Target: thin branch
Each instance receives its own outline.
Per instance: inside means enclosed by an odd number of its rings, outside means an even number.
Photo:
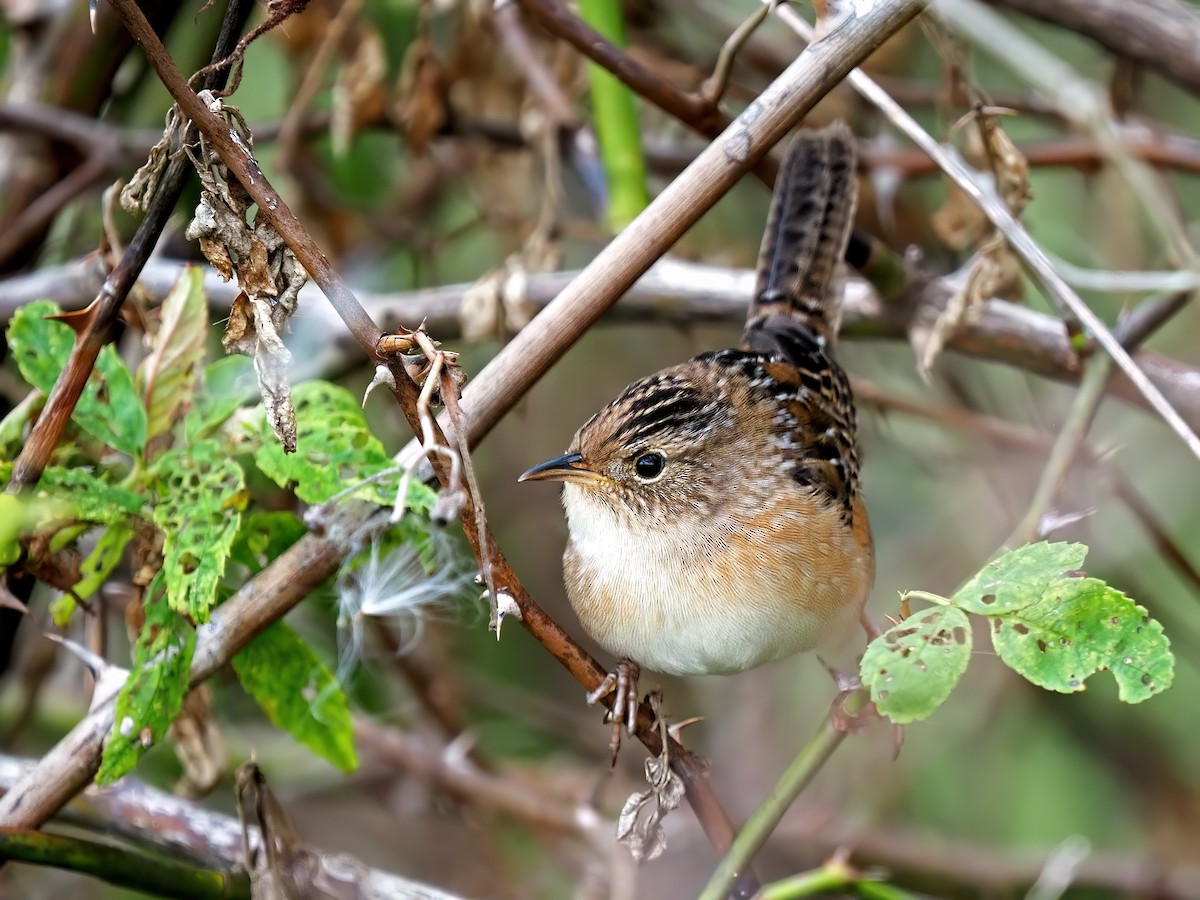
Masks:
[[[1065,481],[1070,468],[1098,411],[1113,369],[1112,359],[1106,356],[1099,356],[1091,360],[1062,428],[1052,448],[1044,470],[1025,513],[1005,542],[1004,547],[1009,549],[1042,539],[1052,529],[1047,527],[1047,516]]]
[[[508,57],[521,71],[526,83],[544,111],[557,128],[570,128],[578,127],[578,118],[570,101],[530,40],[521,23],[519,10],[512,0],[497,0],[492,9],[493,26]]]
[[[525,330],[477,378],[463,399],[467,442],[474,445],[515,401],[694,220],[707,209],[845,73],[922,8],[920,0],[881,3],[807,50],[756,102],[752,116],[738,122],[616,239],[538,319],[539,326]],[[328,296],[361,345],[373,356],[378,330],[249,157],[228,136],[224,124],[191,91],[132,0],[112,0],[176,100],[256,201]],[[336,542],[310,534],[295,544],[219,608],[198,639],[192,669],[192,684],[200,683],[265,626],[285,612],[336,568],[344,551]],[[113,708],[111,702],[92,711],[0,803],[0,822],[34,828],[85,786],[98,766],[102,741],[112,726]],[[598,684],[605,673],[529,596],[495,545],[480,547],[469,504],[462,518],[478,558],[492,560],[497,584],[520,604],[522,623],[587,688]],[[686,785],[688,798],[714,846],[722,852],[732,840],[732,827],[708,785],[706,767],[680,747],[672,747],[672,766]],[[415,387],[402,371],[395,385],[410,423],[416,430]],[[638,718],[639,736],[654,754],[661,749],[650,711],[643,707]]]
[[[115,835],[137,846],[189,862],[194,866],[234,872],[245,869],[243,827],[236,818],[208,810],[193,801],[161,791],[131,777],[125,777],[110,787],[88,787],[63,811],[62,820],[75,828],[98,834],[109,840]],[[428,900],[456,900],[452,896],[432,886],[360,864],[358,882],[364,897],[410,897]],[[36,767],[37,762],[0,755],[0,794],[10,789]],[[258,826],[248,822],[245,836],[252,849],[262,845]],[[347,860],[344,853],[329,853],[333,863]],[[180,895],[168,885],[160,894],[172,897]],[[319,850],[313,850],[318,860],[326,854]]]
[[[650,321],[682,325],[710,322],[740,322],[755,284],[753,271],[691,263],[667,257],[657,262],[605,315],[605,321]],[[987,301],[978,320],[967,325],[949,340],[949,348],[969,357],[1003,363],[1055,381],[1078,383],[1084,371],[1084,357],[1073,346],[1060,320],[1002,300]],[[908,327],[923,310],[940,308],[957,275],[933,280],[903,304],[883,303],[866,283],[851,278],[845,286],[843,333],[846,337],[906,339]],[[431,332],[448,339],[461,333],[462,298],[472,284],[458,284],[394,294],[359,293],[365,308],[387,328],[403,322],[426,321]],[[92,294],[92,284],[100,277],[98,260],[90,259],[0,282],[0,317],[11,316],[13,310],[34,299],[49,298],[71,307]],[[1200,428],[1200,369],[1150,351],[1138,351],[1136,360],[1188,420]],[[545,307],[579,275],[578,270],[553,273],[530,273],[522,281],[525,300],[538,309]],[[301,307],[307,311],[297,324],[326,334],[338,331],[338,319],[320,304],[316,287],[305,287],[301,293]],[[164,297],[178,278],[183,262],[151,261],[139,283],[153,296]],[[1156,324],[1172,309],[1149,300],[1135,308],[1114,333],[1124,342],[1129,339],[1125,330]],[[228,308],[238,290],[211,272],[205,278],[205,289],[214,308]],[[1145,406],[1142,396],[1118,374],[1110,388],[1112,394],[1132,404]]]
[[[437,752],[421,746],[412,736],[381,727],[360,717],[355,723],[355,741],[391,766],[429,782],[462,802],[483,809],[498,812],[530,826],[596,841],[604,820],[589,806],[582,802],[573,804],[544,792],[534,791],[525,783],[482,770],[467,759],[451,759],[448,750]]]
[[[142,221],[121,260],[108,276],[96,298],[91,319],[73,347],[67,363],[52,389],[41,414],[14,465],[6,491],[11,494],[37,482],[64,430],[88,380],[100,351],[108,340],[122,305],[147,260],[178,201],[191,168],[186,159],[176,159],[169,164]],[[250,0],[230,0],[214,50],[214,58],[219,58],[235,44],[254,4]],[[217,73],[210,77],[211,86],[216,87],[224,83],[224,73]],[[148,22],[145,29],[156,40]]]
[[[1076,316],[1088,332],[1112,358],[1149,404],[1184,442],[1196,457],[1200,460],[1200,439],[1148,376],[1132,359],[1099,318],[1059,275],[1041,249],[994,191],[980,184],[975,175],[952,148],[942,146],[868,76],[859,69],[849,73],[848,80],[852,87],[882,111],[891,122],[933,158],[962,191],[987,217],[1002,235],[1031,276],[1037,280],[1048,296],[1059,308]],[[777,15],[805,40],[811,40],[812,28],[787,6],[778,8]]]
[[[173,860],[90,839],[47,834],[42,832],[0,829],[0,860],[9,860],[87,874],[119,887],[186,900],[222,900],[226,898],[250,900],[250,881],[244,872],[207,870]]]
[[[22,210],[15,220],[0,233],[0,259],[8,259],[39,234],[48,229],[56,216],[70,203],[101,183],[105,178],[109,168],[104,157],[90,154],[83,162],[57,181],[33,202]]]
[[[720,900],[727,895],[739,871],[747,867],[772,834],[795,799],[812,780],[841,744],[847,734],[844,724],[839,728],[835,720],[835,710],[831,712],[818,733],[803,746],[766,798],[750,817],[700,895],[700,900]],[[838,698],[837,716],[853,716],[862,711],[867,701],[865,690],[859,690],[844,699]]]
[[[1117,55],[1159,72],[1194,93],[1200,93],[1200,14],[1195,7],[1181,0],[1054,0],[987,0],[992,5],[1010,9],[1083,35]]]

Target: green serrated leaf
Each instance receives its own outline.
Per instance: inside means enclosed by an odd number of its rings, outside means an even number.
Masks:
[[[343,771],[352,771],[358,766],[353,740],[353,728],[346,696],[328,669],[299,636],[283,622],[276,622],[257,636],[232,659],[233,667],[241,684],[257,701],[273,724],[291,734],[298,742]]]
[[[968,664],[972,645],[972,635],[966,613],[953,607],[936,607],[916,613],[871,641],[860,663],[860,676],[879,712],[895,723],[903,724],[927,718],[945,701],[960,679]]]
[[[80,566],[82,578],[72,589],[72,593],[81,599],[86,599],[95,593],[121,561],[124,551],[134,534],[131,529],[118,525],[114,525],[106,530],[98,539],[92,551]],[[55,623],[61,626],[66,625],[55,615]]]
[[[152,470],[158,481],[159,501],[154,510],[154,521],[165,533],[163,573],[170,605],[198,624],[207,621],[235,537],[240,526],[244,479],[242,469],[225,455],[218,442],[199,441],[186,449],[173,449],[161,455]]]
[[[972,613],[991,616],[1023,608],[1041,600],[1049,584],[1071,571],[1080,569],[1089,549],[1083,544],[1038,542],[1016,548],[990,563],[955,593],[951,600],[953,604]]]
[[[205,367],[202,378],[203,386],[197,393],[194,403],[185,417],[185,430],[190,441],[205,436],[226,421],[239,407],[253,398],[257,392],[252,360],[242,356],[230,356],[219,360]]]
[[[146,749],[160,741],[181,709],[188,687],[191,662],[195,647],[195,629],[160,597],[146,605],[146,620],[139,635],[135,650],[134,667],[116,699],[114,728],[105,744],[96,782],[101,785],[111,784],[132,770]],[[160,571],[147,590],[146,597],[155,597],[160,593],[162,579]]]
[[[130,456],[137,456],[145,444],[147,429],[146,413],[135,390],[131,374],[112,346],[108,345],[102,349],[86,386],[72,414],[73,421],[83,429],[106,444]],[[57,305],[49,301],[37,301],[20,308],[12,318],[7,332],[8,344],[24,378],[34,387],[48,395],[67,361],[75,341],[74,333],[68,324],[44,317],[61,312]]]
[[[171,429],[180,411],[190,405],[195,390],[196,372],[204,355],[208,318],[207,303],[203,287],[203,270],[197,266],[187,266],[183,271],[162,304],[160,326],[155,336],[153,349],[138,368],[137,382],[147,414],[147,439],[152,438]]]
[[[296,495],[309,504],[320,504],[359,482],[396,465],[370,430],[357,400],[349,391],[326,382],[312,381],[295,386],[292,397],[297,416],[297,452],[286,455],[276,439],[266,436],[255,460],[261,470],[282,487],[293,483]],[[390,507],[394,503],[400,475],[392,475],[362,486],[352,496]],[[412,479],[408,491],[409,509],[428,510],[436,496],[429,488]]]
[[[1160,624],[1127,596],[1096,578],[1062,577],[1050,583],[1039,600],[1016,611],[992,619],[992,638],[996,651],[1007,664],[1035,684],[1064,694],[1084,690],[1086,678],[1103,669],[1111,670],[1118,683],[1119,699],[1134,704],[1168,688],[1173,680],[1174,658]]]
[[[124,523],[132,516],[142,513],[146,500],[144,496],[122,487],[110,484],[87,470],[79,467],[68,468],[53,466],[46,468],[31,495],[33,499],[54,504],[60,511],[76,521],[107,525]]]

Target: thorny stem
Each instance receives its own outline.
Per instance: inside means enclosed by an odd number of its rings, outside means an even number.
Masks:
[[[891,0],[850,21],[803,54],[758,100],[751,116],[738,122],[596,259],[542,318],[541,329],[527,329],[476,379],[476,398],[462,409],[467,418],[460,431],[475,444],[548,366],[704,211],[858,61],[922,9],[923,0]],[[193,93],[132,0],[112,1],[185,115],[193,121],[327,295],[367,354],[375,359],[379,331],[288,208],[268,184],[253,159],[228,135],[224,123]],[[227,658],[334,571],[344,551],[337,542],[310,534],[291,548],[214,613],[214,625],[198,643],[192,670],[192,683],[203,681]],[[113,720],[111,703],[87,715],[0,804],[0,819],[38,825],[85,785],[98,764],[101,743]],[[491,559],[498,587],[518,603],[523,624],[585,688],[594,688],[607,674],[528,594],[492,538],[473,527],[474,501],[468,495],[463,516],[464,529],[478,559]],[[713,793],[703,764],[680,746],[671,743],[672,767],[684,783],[687,797],[713,845],[721,852],[732,842],[732,826]],[[395,376],[392,387],[415,434],[423,431],[416,412],[417,388],[396,359],[387,360]],[[656,756],[663,748],[649,708],[642,703],[637,720],[637,735]],[[742,878],[737,892],[747,896],[758,887],[752,876]],[[440,481],[447,483],[445,467],[433,460]],[[446,443],[434,422],[435,442]],[[297,565],[303,565],[303,578],[296,578]],[[589,295],[604,283],[598,297]]]
[[[170,163],[148,208],[121,260],[109,275],[96,298],[89,323],[74,344],[67,363],[52,389],[40,416],[14,464],[7,492],[14,493],[38,481],[86,385],[100,351],[109,338],[123,303],[155,246],[182,192],[191,167],[186,159],[177,159]],[[227,54],[235,44],[254,4],[251,0],[230,0],[212,58],[218,59]],[[225,73],[218,72],[209,76],[206,85],[216,89],[225,83]],[[140,17],[145,32],[155,42],[161,44],[145,17]]]

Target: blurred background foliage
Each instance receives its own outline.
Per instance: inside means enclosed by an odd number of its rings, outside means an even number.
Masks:
[[[900,883],[939,894],[1008,895],[979,873],[1013,870],[1012,853],[1048,853],[1074,835],[1087,839],[1093,858],[1136,865],[1195,863],[1200,842],[1199,588],[1114,492],[1108,466],[1131,484],[1173,546],[1192,566],[1200,563],[1200,494],[1194,460],[1156,418],[1110,399],[1088,440],[1104,466],[1076,465],[1057,507],[1092,512],[1060,535],[1090,545],[1090,572],[1127,591],[1163,622],[1178,657],[1175,688],[1143,706],[1121,706],[1106,675],[1077,697],[1044,693],[999,664],[983,639],[961,687],[930,721],[909,727],[895,762],[891,730],[878,722],[847,742],[792,811],[758,860],[762,877],[780,877],[819,863],[843,839],[863,862],[885,861]],[[583,266],[606,240],[605,209],[584,160],[561,154],[562,198],[547,192],[544,114],[495,36],[486,2],[318,1],[249,48],[241,86],[231,99],[255,130],[259,163],[330,257],[356,287],[391,292],[476,280],[527,245],[544,203],[558,201],[549,262],[563,268]],[[362,771],[345,778],[273,730],[228,676],[211,684],[231,767],[253,752],[306,840],[469,896],[602,896],[613,883],[643,897],[694,895],[711,867],[711,852],[686,808],[668,818],[669,851],[631,876],[621,848],[608,852],[445,794],[425,776],[395,769],[364,749]],[[627,747],[614,776],[605,762],[607,730],[560,667],[514,624],[497,643],[472,595],[449,599],[401,658],[372,638],[349,687],[365,712],[434,750],[444,741],[413,694],[413,670],[429,673],[433,690],[462,720],[479,757],[518,782],[597,805],[610,818],[640,780],[641,748]],[[163,120],[169,97],[102,2],[94,38],[82,2],[4,0],[0,47],[2,106],[34,101],[74,111],[129,139],[94,179],[17,240],[12,226],[83,161],[78,148],[25,130],[0,133],[0,272],[12,275],[71,261],[95,250],[102,228],[100,192],[114,177],[129,178]],[[860,404],[867,492],[879,559],[872,615],[895,614],[901,588],[950,592],[989,558],[1024,512],[1046,459],[910,415]],[[600,325],[584,338],[495,430],[474,457],[492,526],[532,594],[586,644],[560,587],[564,523],[554,490],[514,483],[523,469],[564,449],[577,425],[633,378],[706,349],[731,345],[741,329],[729,326]],[[685,733],[688,745],[711,760],[715,788],[736,822],[755,808],[796,749],[818,726],[834,694],[834,683],[811,655],[729,678],[659,679],[673,717],[704,716]],[[1078,265],[1109,269],[1165,267],[1164,251],[1120,176],[1102,166],[1060,165],[1032,169],[1033,201],[1021,218],[1042,247]],[[912,349],[895,341],[847,340],[841,354],[845,368],[888,392],[937,406],[973,409],[1055,435],[1074,390],[1011,368],[947,353],[926,385],[916,373]],[[0,683],[0,731],[5,753],[40,756],[87,708],[79,667],[23,623]],[[696,88],[711,69],[724,37],[754,9],[754,0],[661,0],[625,4],[631,52],[684,88]],[[931,271],[950,271],[967,255],[941,242],[929,222],[947,195],[942,179],[880,168],[865,170],[858,224],[899,250],[917,246]],[[965,107],[946,102],[945,62],[913,25],[875,54],[868,67],[934,135],[947,136]],[[676,256],[732,267],[753,266],[769,198],[761,183],[747,177],[677,244]],[[202,66],[221,13],[199,1],[142,3],[185,72]],[[737,60],[725,106],[735,113],[799,52],[791,32],[768,20]],[[1148,70],[1137,73],[1128,112],[1163,134],[1195,135],[1198,99]],[[702,143],[683,126],[643,103],[639,108],[654,194]],[[1107,84],[1117,69],[1111,54],[1072,33],[1014,17],[1014,23],[1089,78]],[[61,873],[6,866],[0,885],[10,896],[127,896]],[[843,86],[818,105],[810,122],[847,118],[868,149],[899,145],[877,114]],[[584,68],[574,51],[527,24],[532,44],[586,122],[590,107]],[[1191,304],[1150,341],[1151,348],[1200,367],[1200,311]],[[336,602],[332,585],[288,618],[334,662]],[[970,78],[1002,104],[1038,106],[1020,79],[979,53],[970,53]],[[1026,113],[1002,119],[1017,145],[1058,141],[1069,132],[1054,116]],[[1200,216],[1200,182],[1182,167],[1161,170],[1188,225]],[[181,232],[199,193],[191,187],[160,249],[169,258],[200,258]],[[373,398],[367,416],[392,450],[409,437],[390,403]],[[139,777],[168,787],[180,774],[171,750],[158,747],[138,769]],[[348,352],[322,374],[360,393],[372,373]],[[307,327],[302,307],[289,343],[298,360],[331,341],[324,328]],[[499,345],[457,343],[468,373],[477,372]],[[1084,293],[1108,322],[1134,297]],[[0,385],[9,404],[21,398],[11,361]],[[279,123],[299,114],[301,135],[283,146]],[[1049,312],[1038,290],[1026,283],[1021,303]],[[125,626],[116,615],[107,626],[118,659]],[[232,809],[228,781],[206,802]],[[306,108],[293,108],[307,79],[316,87]],[[135,222],[117,213],[118,231],[127,238]]]

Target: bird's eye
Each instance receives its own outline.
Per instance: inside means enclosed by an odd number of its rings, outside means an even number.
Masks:
[[[655,451],[646,453],[638,457],[634,466],[636,474],[639,478],[647,481],[655,479],[662,473],[665,463],[665,458],[662,453]]]

